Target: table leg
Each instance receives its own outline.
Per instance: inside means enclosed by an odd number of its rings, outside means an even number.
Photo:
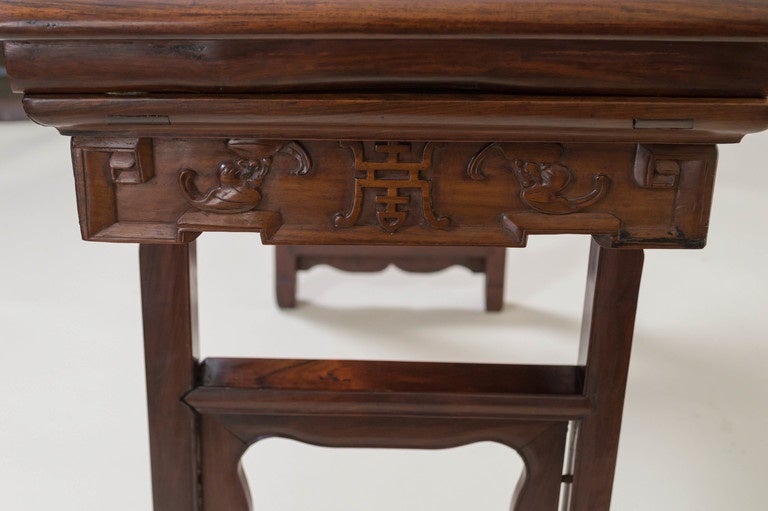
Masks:
[[[579,365],[584,368],[584,393],[593,403],[593,413],[578,423],[573,433],[571,469],[574,477],[569,499],[564,508],[570,511],[609,511],[630,357],[636,309],[644,255],[641,250],[624,250],[603,248],[592,240],[579,359]]]
[[[296,257],[293,247],[280,245],[275,246],[275,260],[276,280],[275,285],[277,302],[280,308],[296,308],[297,265]]]
[[[506,262],[506,248],[493,247],[495,248],[489,248],[485,261],[485,296],[486,310],[490,312],[497,312],[502,310],[504,302],[505,260]]]
[[[200,425],[201,453],[201,473],[203,500],[202,510],[207,511],[252,511],[251,496],[241,462],[242,457],[249,445],[221,424],[216,418],[208,416],[202,416]]]
[[[556,423],[534,440],[518,450],[525,463],[523,474],[518,483],[512,499],[511,511],[556,511],[560,496],[567,423]]]
[[[195,246],[191,245],[140,245],[140,264],[150,442],[154,511],[199,511],[200,493],[198,481],[197,426],[195,414],[182,400],[183,396],[193,388],[195,383],[195,368],[197,361],[195,271]]]

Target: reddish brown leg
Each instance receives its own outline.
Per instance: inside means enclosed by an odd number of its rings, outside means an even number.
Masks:
[[[560,495],[567,423],[556,423],[528,444],[517,450],[525,464],[523,473],[516,487],[512,501],[511,511],[557,511]]]
[[[296,305],[296,291],[297,275],[296,256],[291,246],[285,246],[279,245],[275,247],[276,277],[275,286],[277,302],[280,308],[294,308]]]
[[[579,365],[584,367],[584,391],[593,403],[594,411],[574,428],[572,469],[573,477],[570,499],[565,508],[571,511],[609,511],[630,357],[636,308],[644,256],[641,250],[620,250],[603,248],[592,240],[579,360]]]
[[[490,312],[497,312],[502,310],[504,301],[504,287],[506,248],[489,248],[485,263],[486,282],[485,289],[486,310]]]
[[[182,397],[193,388],[195,381],[195,367],[197,355],[195,273],[194,245],[140,245],[140,264],[150,442],[154,511],[198,511],[199,495],[195,414],[182,402]]]
[[[241,464],[241,457],[249,446],[218,422],[215,418],[203,416],[201,420],[201,455],[203,506],[203,511],[252,511],[250,493]]]

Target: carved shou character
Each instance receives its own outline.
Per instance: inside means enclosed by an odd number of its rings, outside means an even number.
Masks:
[[[365,177],[355,177],[355,188],[352,206],[348,212],[336,213],[333,224],[337,227],[351,227],[359,221],[363,208],[365,189],[384,190],[384,194],[376,194],[376,216],[379,226],[387,232],[394,233],[404,225],[409,215],[410,195],[400,193],[405,190],[414,189],[420,191],[423,216],[429,226],[438,229],[447,229],[451,219],[436,216],[432,206],[432,183],[421,176],[421,171],[432,168],[432,158],[435,147],[433,143],[427,143],[423,149],[421,161],[415,162],[402,161],[403,157],[412,153],[412,144],[392,142],[376,143],[373,148],[376,152],[386,154],[386,161],[376,161],[366,160],[364,145],[360,142],[341,142],[340,146],[351,148],[355,158],[354,169],[365,173]],[[407,172],[407,178],[392,177],[398,173]],[[390,174],[386,178],[378,173]]]
[[[231,139],[226,146],[241,157],[240,159],[222,162],[219,166],[217,174],[218,185],[201,194],[194,182],[198,173],[191,169],[182,169],[179,175],[179,184],[188,202],[197,209],[209,212],[234,214],[247,212],[256,208],[262,199],[260,187],[264,179],[275,163],[276,159],[282,156],[294,160],[292,173],[300,175],[306,174],[311,169],[311,162],[308,154],[297,142],[267,140]]]
[[[596,203],[604,197],[608,188],[608,176],[597,174],[593,176],[592,190],[585,195],[573,197],[566,196],[565,191],[571,183],[573,178],[573,173],[570,168],[561,161],[563,149],[555,162],[545,162],[519,158],[509,155],[502,145],[494,142],[480,151],[471,161],[468,168],[468,175],[474,179],[484,179],[483,166],[487,158],[494,153],[498,153],[510,164],[511,168],[521,187],[520,197],[523,203],[536,210],[543,213],[557,215],[569,214],[583,210]]]

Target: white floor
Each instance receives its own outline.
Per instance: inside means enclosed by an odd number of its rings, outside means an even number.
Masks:
[[[67,139],[34,124],[0,124],[0,361],[0,509],[11,511],[142,511],[151,509],[136,251],[135,246],[85,243],[79,239]],[[768,212],[767,135],[749,136],[741,146],[723,146],[708,248],[701,251],[648,251],[612,509],[620,511],[761,511],[766,509],[768,390]],[[205,356],[327,357],[446,361],[572,363],[575,358],[588,244],[586,237],[532,237],[527,250],[508,250],[506,311],[491,315],[482,312],[482,278],[457,267],[435,275],[408,275],[392,269],[377,275],[348,275],[323,267],[300,276],[301,308],[281,313],[274,305],[272,249],[245,235],[205,235],[199,242],[202,342]],[[504,447],[486,443],[444,451],[329,450],[273,438],[253,446],[244,459],[257,511],[505,510],[520,469],[518,455]]]

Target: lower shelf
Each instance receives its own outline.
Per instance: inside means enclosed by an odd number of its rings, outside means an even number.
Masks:
[[[200,366],[198,386],[186,396],[185,401],[200,413],[261,415],[378,416],[504,419],[567,420],[583,418],[591,412],[590,401],[583,395],[579,368],[574,366],[517,365],[318,360],[210,358]]]

